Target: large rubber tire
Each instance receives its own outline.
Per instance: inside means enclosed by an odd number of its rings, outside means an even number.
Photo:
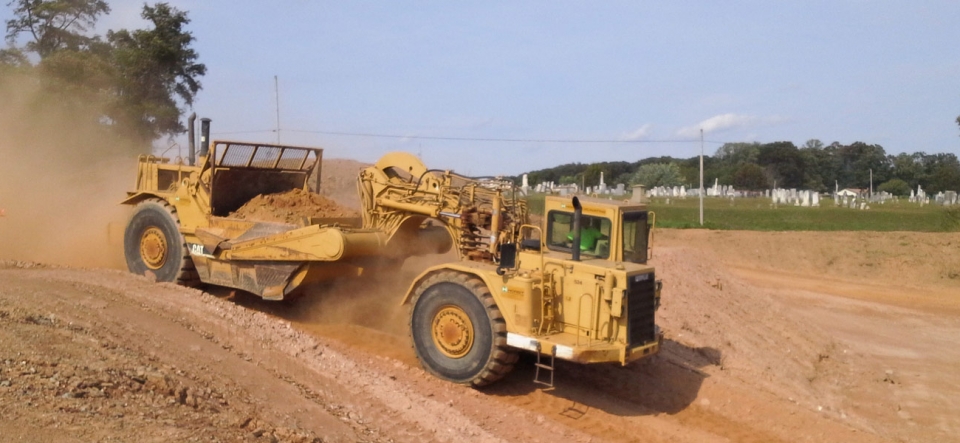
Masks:
[[[180,224],[176,209],[163,200],[157,199],[149,199],[138,204],[125,230],[124,239],[124,250],[126,262],[130,272],[138,275],[153,274],[158,282],[175,282],[184,286],[198,287],[201,283],[185,241],[179,230]]]
[[[426,278],[418,285],[410,320],[410,326],[414,350],[424,369],[439,378],[460,384],[481,387],[501,379],[511,371],[518,358],[517,352],[507,346],[505,321],[486,285],[477,277],[454,271],[441,271]]]

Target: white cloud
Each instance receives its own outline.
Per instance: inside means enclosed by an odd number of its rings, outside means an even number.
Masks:
[[[632,132],[626,133],[621,136],[621,140],[628,141],[634,141],[641,140],[647,138],[650,134],[652,127],[652,125],[648,123],[641,126]]]
[[[776,116],[762,117],[730,113],[713,116],[695,125],[684,127],[677,131],[677,136],[684,137],[694,137],[699,136],[701,128],[705,134],[720,132],[731,129],[744,128],[751,128],[775,124],[785,121],[784,118]]]

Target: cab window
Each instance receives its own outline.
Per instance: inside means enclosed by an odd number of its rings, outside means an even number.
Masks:
[[[587,215],[581,215],[581,231],[580,248],[581,254],[601,258],[608,258],[610,254],[610,238],[612,222],[607,218]],[[572,252],[574,234],[573,229],[573,214],[568,212],[550,211],[548,215],[547,234],[547,245],[552,250],[567,252]]]
[[[625,213],[623,216],[623,260],[642,264],[646,263],[648,254],[648,235],[649,229],[647,221],[647,212],[641,212]]]

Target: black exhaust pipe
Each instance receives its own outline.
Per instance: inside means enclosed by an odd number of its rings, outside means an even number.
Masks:
[[[188,135],[189,139],[188,146],[189,144],[188,163],[191,166],[195,166],[196,162],[196,142],[195,127],[196,113],[192,113],[188,119]]]
[[[581,242],[581,223],[582,207],[579,201],[578,197],[574,196],[572,201],[574,206],[573,225],[573,242],[572,261],[580,261],[580,256],[581,250],[580,246]]]
[[[201,147],[199,155],[202,156],[207,156],[209,153],[209,147],[210,139],[209,139],[211,119],[207,118],[201,118]]]

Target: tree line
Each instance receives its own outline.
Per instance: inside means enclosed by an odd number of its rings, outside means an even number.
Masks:
[[[206,74],[206,66],[198,61],[199,55],[192,47],[195,38],[185,28],[190,22],[187,13],[165,3],[144,4],[141,15],[150,25],[149,29],[107,31],[105,36],[90,34],[100,17],[111,12],[105,0],[13,0],[8,3],[14,17],[6,22],[6,48],[0,50],[0,85],[26,81],[35,85],[40,92],[37,107],[81,107],[86,111],[93,108],[88,114],[89,123],[103,127],[125,137],[142,142],[151,142],[160,137],[185,132],[182,116],[201,88],[200,77]]]
[[[831,193],[836,187],[868,189],[873,182],[874,191],[886,191],[898,195],[907,195],[919,185],[929,193],[949,190],[960,191],[960,162],[955,154],[949,153],[927,154],[923,152],[888,155],[881,145],[856,142],[846,145],[836,142],[826,145],[813,138],[800,147],[789,141],[766,143],[727,143],[718,148],[714,155],[704,155],[704,184],[709,188],[715,180],[724,185],[730,185],[739,190],[761,191],[772,187],[806,189]],[[597,186],[601,170],[607,184],[623,183],[629,185],[699,187],[699,156],[689,158],[658,157],[632,162],[573,163],[529,172],[528,179],[531,184],[552,181],[558,183]]]

